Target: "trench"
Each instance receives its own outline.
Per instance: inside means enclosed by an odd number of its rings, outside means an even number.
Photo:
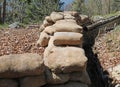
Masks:
[[[103,71],[103,69],[99,61],[99,59],[97,55],[97,53],[96,55],[93,51],[93,46],[95,42],[95,38],[92,38],[88,36],[87,35],[86,33],[88,32],[84,32],[83,36],[84,34],[84,39],[85,41],[83,45],[83,49],[85,50],[85,54],[88,59],[87,70],[88,73],[91,80],[91,84],[90,87],[112,87],[111,84],[112,80],[113,79],[109,78],[109,75],[107,71]]]

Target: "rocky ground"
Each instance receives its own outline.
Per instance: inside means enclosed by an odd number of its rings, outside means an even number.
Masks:
[[[99,60],[104,70],[105,72],[105,70],[109,72],[110,76],[113,80],[113,83],[120,83],[120,26],[117,27],[113,30],[101,35],[100,34],[98,38],[96,38],[95,46],[94,44],[94,50],[98,55]]]

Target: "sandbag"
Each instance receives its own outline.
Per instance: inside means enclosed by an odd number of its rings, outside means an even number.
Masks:
[[[5,55],[0,57],[0,78],[17,78],[25,76],[38,75],[42,74],[44,71],[44,65],[42,56],[39,55],[34,53],[27,53],[23,54],[17,54]]]
[[[76,11],[64,11],[64,14],[70,14],[75,17],[79,16],[79,13]]]
[[[64,19],[73,19],[74,21],[75,17],[70,14],[64,14]]]
[[[55,27],[53,26],[49,26],[45,28],[43,32],[44,32],[50,35],[53,35],[55,31]]]
[[[60,46],[61,45],[73,45],[82,47],[83,35],[79,33],[69,32],[56,32],[54,35],[54,42],[53,40],[54,45]]]
[[[70,74],[56,74],[52,72],[48,69],[45,70],[46,76],[46,80],[48,84],[65,84],[63,83],[68,82],[69,78],[70,78],[69,75]]]
[[[18,87],[18,83],[14,80],[10,79],[0,79],[0,87]]]
[[[91,83],[89,76],[86,70],[86,69],[81,72],[74,72],[70,74],[70,80],[73,81],[79,81],[86,84],[90,85]]]
[[[41,33],[45,28],[46,27],[42,24],[39,29]]]
[[[45,77],[46,76],[43,75],[39,76],[34,76],[21,78],[20,81],[21,86],[19,87],[40,87],[46,84]]]
[[[43,24],[45,27],[55,24],[53,22],[49,22],[46,20],[44,20],[43,23]]]
[[[44,51],[44,60],[47,56],[48,58],[48,54],[49,56],[51,49],[52,51],[52,48],[56,47],[53,43],[53,36],[52,36],[49,41],[48,45]],[[46,62],[47,64],[47,59]]]
[[[50,37],[47,33],[43,32],[41,32],[39,39],[37,42],[37,45],[43,46],[43,47],[48,45],[48,44]]]
[[[64,20],[59,20],[61,21],[57,21],[53,26],[55,27],[55,32],[76,32],[81,33],[83,29],[82,28],[81,26],[77,25],[77,23],[75,22]]]
[[[89,86],[80,82],[67,82],[69,83],[58,85],[47,85],[44,87],[87,87]]]
[[[78,71],[83,71],[86,67],[87,58],[86,57],[83,49],[78,47],[55,47],[51,49],[48,56],[46,57],[44,57],[44,62],[45,66],[47,66],[52,71],[56,73],[62,73],[60,72],[64,73],[68,73]]]
[[[57,22],[56,21],[64,19],[64,16],[61,14],[56,12],[52,12],[50,16],[53,22]]]
[[[53,22],[50,16],[46,16],[45,19],[46,20],[49,22]]]

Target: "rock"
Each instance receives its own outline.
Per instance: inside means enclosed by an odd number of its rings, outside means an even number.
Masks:
[[[39,75],[41,76],[37,76],[27,77],[20,79],[20,84],[21,86],[19,87],[40,87],[46,84],[45,80],[45,76],[43,75]]]
[[[120,64],[114,67],[113,68],[112,73],[112,77],[113,77],[118,80],[120,80]]]
[[[50,70],[56,73],[60,73],[62,72],[64,73],[68,73],[78,71],[84,71],[82,70],[86,68],[87,57],[86,59],[86,57],[83,49],[82,48],[74,47],[56,47],[52,48],[47,56],[43,55],[45,56],[44,58],[44,62],[46,66],[50,69],[52,69]]]
[[[85,70],[81,72],[74,72],[70,74],[70,80],[73,81],[79,81],[86,84],[90,85],[91,83],[89,76],[86,70]]]
[[[29,25],[25,28],[28,29],[39,29],[41,27],[37,24],[32,24],[30,25]]]
[[[58,21],[53,25],[55,28],[55,32],[76,32],[81,33],[83,29],[81,29],[83,28],[76,23],[76,22],[64,20],[60,20]]]
[[[67,33],[69,32],[56,32],[54,35],[53,39],[55,39],[53,41],[54,45],[58,46],[65,45],[79,46],[82,47],[83,37],[83,35],[79,33],[71,32]]]
[[[0,87],[18,87],[18,83],[14,80],[10,79],[0,79]]]
[[[56,12],[52,12],[50,16],[53,22],[54,21],[55,22],[59,20],[61,20],[65,17],[61,14]]]
[[[19,28],[19,22],[15,22],[11,24],[10,23],[9,28],[15,29],[13,28]]]
[[[5,55],[0,57],[0,78],[16,78],[25,76],[38,75],[42,74],[44,71],[44,67],[43,60],[42,56],[39,55],[34,53],[26,53],[24,54],[17,54]]]
[[[62,84],[66,82],[68,82],[69,78],[70,78],[69,75],[70,74],[56,74],[53,72],[52,72],[48,69],[46,69],[45,73],[46,71],[46,79],[48,84]]]
[[[43,46],[43,47],[48,45],[48,44],[50,37],[47,33],[43,32],[41,32],[39,39],[37,42],[37,45]]]
[[[99,15],[96,16],[93,16],[91,19],[95,22],[99,21],[100,20],[105,18]]]
[[[88,87],[88,85],[78,82],[70,82],[65,84],[59,85],[49,85],[43,87]]]

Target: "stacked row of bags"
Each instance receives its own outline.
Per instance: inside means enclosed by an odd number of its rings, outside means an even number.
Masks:
[[[38,45],[45,47],[44,56],[44,63],[46,68],[45,71],[47,82],[49,84],[63,84],[70,81],[84,83],[82,84],[89,85],[91,82],[89,76],[86,70],[87,62],[87,58],[85,55],[85,53],[82,47],[83,41],[83,36],[82,31],[83,33],[83,27],[80,25],[83,25],[86,21],[87,18],[86,17],[82,18],[81,17],[77,12],[73,11],[66,11],[64,12],[52,12],[50,15],[50,16],[45,17],[45,19],[42,24],[40,29],[41,29],[42,33],[41,31],[39,39],[37,42],[37,46]]]

